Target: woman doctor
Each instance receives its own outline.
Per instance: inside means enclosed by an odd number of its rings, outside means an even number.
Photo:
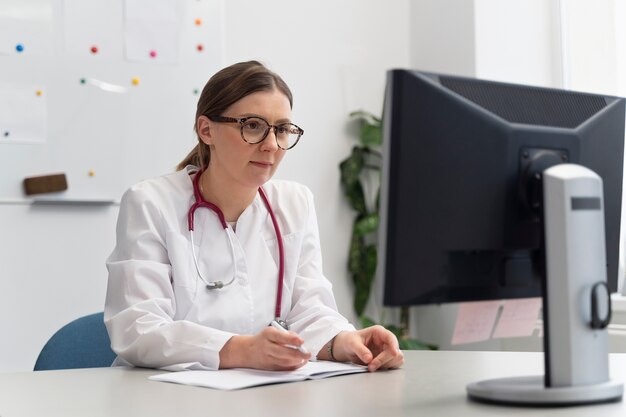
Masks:
[[[243,367],[274,370],[295,370],[311,359],[349,361],[367,365],[370,371],[402,366],[403,356],[394,335],[379,325],[357,331],[338,313],[329,281],[323,276],[320,245],[312,193],[305,187],[294,182],[271,180],[287,150],[295,146],[304,132],[291,121],[292,94],[283,80],[257,61],[237,63],[216,73],[205,86],[198,102],[195,127],[199,142],[174,173],[141,182],[130,188],[123,196],[117,226],[116,246],[107,261],[109,276],[105,310],[105,321],[113,349],[118,356],[114,364],[142,366],[174,370]]]

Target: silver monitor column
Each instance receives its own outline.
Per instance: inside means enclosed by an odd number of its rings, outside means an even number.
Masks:
[[[543,193],[546,263],[546,291],[543,295],[546,321],[545,344],[546,368],[544,376],[517,377],[489,380],[470,384],[467,388],[468,394],[471,398],[481,401],[515,404],[540,405],[578,405],[619,400],[623,394],[623,383],[610,380],[608,372],[608,337],[606,328],[611,316],[610,295],[607,284],[603,196],[602,179],[594,172],[582,166],[573,164],[559,164],[543,171]]]

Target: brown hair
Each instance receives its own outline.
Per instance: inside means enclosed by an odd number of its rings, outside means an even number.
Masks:
[[[241,99],[255,92],[277,89],[287,96],[291,106],[293,106],[293,99],[290,89],[280,76],[271,71],[258,61],[248,61],[234,64],[221,70],[211,77],[205,86],[198,101],[194,127],[199,142],[192,150],[177,166],[178,171],[189,165],[194,165],[204,169],[208,166],[210,159],[210,147],[202,141],[197,131],[197,121],[200,116],[221,115],[230,106]]]

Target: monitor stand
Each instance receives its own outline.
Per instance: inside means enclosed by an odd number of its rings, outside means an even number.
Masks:
[[[560,164],[543,171],[543,212],[545,260],[543,294],[544,340],[545,375],[502,378],[472,383],[467,386],[468,396],[474,400],[491,403],[534,406],[567,406],[620,401],[623,395],[623,384],[609,379],[608,362],[608,326],[611,314],[610,293],[606,284],[606,263],[602,179],[587,168],[573,164]]]
[[[511,405],[542,406],[569,406],[611,402],[621,400],[623,393],[623,383],[612,380],[606,382],[587,385],[562,387],[546,387],[544,375],[536,375],[493,379],[472,383],[467,386],[468,395],[471,399],[482,402]]]

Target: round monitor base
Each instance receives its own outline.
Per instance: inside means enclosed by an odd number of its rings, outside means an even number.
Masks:
[[[528,406],[567,406],[611,402],[621,400],[623,393],[623,383],[611,380],[603,383],[589,385],[569,387],[544,387],[544,376],[525,376],[494,379],[476,382],[467,385],[467,393],[470,398],[477,401],[502,404]]]

